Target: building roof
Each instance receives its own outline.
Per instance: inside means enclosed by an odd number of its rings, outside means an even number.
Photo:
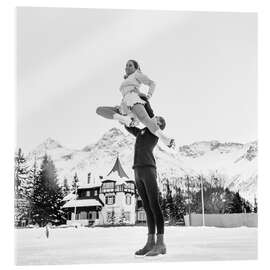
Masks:
[[[125,172],[121,164],[118,155],[114,165],[112,169],[108,174],[107,177],[113,177],[113,179],[118,178],[124,178],[129,179],[128,175]]]
[[[78,189],[87,189],[96,188],[100,188],[101,184],[93,184],[89,183],[91,184],[85,184],[78,186]]]
[[[62,201],[67,201],[72,200],[76,198],[76,195],[74,193],[74,191],[70,193],[63,198]]]
[[[79,200],[73,200],[69,201],[62,206],[62,208],[66,208],[75,207],[75,206],[77,207],[81,207],[98,206],[102,206],[100,202],[95,199],[83,199]]]

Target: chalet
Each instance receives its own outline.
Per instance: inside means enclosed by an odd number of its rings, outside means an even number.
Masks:
[[[88,173],[87,184],[78,186],[76,193],[74,192],[68,195],[64,199],[64,204],[62,208],[66,211],[67,219],[67,224],[71,224],[78,223],[82,225],[89,225],[94,224],[98,225],[115,224],[133,224],[142,222],[146,222],[146,216],[142,206],[141,198],[138,195],[134,180],[130,179],[124,170],[120,162],[119,157],[117,157],[114,165],[106,177],[100,177],[100,184],[95,184],[91,179],[91,173]]]

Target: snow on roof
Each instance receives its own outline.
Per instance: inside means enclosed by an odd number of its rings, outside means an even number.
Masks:
[[[75,196],[74,192],[72,192],[70,193],[63,198],[62,201],[67,201],[75,199],[76,195]]]
[[[95,206],[102,206],[100,202],[95,199],[84,199],[80,200],[74,200],[68,201],[68,202],[64,204],[62,208],[76,207],[80,207]]]
[[[83,189],[90,188],[99,187],[102,185],[100,184],[95,184],[91,183],[89,184],[83,184],[79,186],[78,185],[78,189]]]

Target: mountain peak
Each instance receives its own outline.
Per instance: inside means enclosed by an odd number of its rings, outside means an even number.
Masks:
[[[105,139],[115,138],[119,136],[124,135],[124,134],[120,129],[113,127],[115,128],[112,128],[108,131],[105,133],[104,134],[102,137],[102,139],[103,139],[107,140]]]
[[[52,148],[61,147],[63,146],[61,145],[55,140],[50,137],[48,137],[44,142],[43,144],[47,147],[50,148],[54,147]]]
[[[62,148],[62,145],[61,145],[56,141],[50,137],[48,137],[44,142],[37,146],[36,150],[42,150],[44,151],[53,149],[58,148]]]
[[[107,133],[113,134],[116,135],[120,135],[124,133],[118,128],[112,127],[114,128],[111,128]]]

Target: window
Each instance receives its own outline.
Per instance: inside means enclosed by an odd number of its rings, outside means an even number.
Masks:
[[[111,205],[115,203],[115,196],[106,196],[105,201],[106,204]]]
[[[105,182],[107,183],[103,183],[103,188],[108,189],[113,189],[114,187],[114,182]]]
[[[138,220],[141,221],[145,221],[146,220],[146,216],[144,211],[139,211],[138,214]]]
[[[134,191],[134,184],[132,183],[126,183],[125,190],[130,191]]]
[[[116,191],[119,192],[123,191],[124,190],[124,186],[122,185],[116,185]]]
[[[89,211],[88,214],[88,219],[91,220],[95,220],[96,218],[96,212],[94,211]]]
[[[87,212],[83,211],[81,213],[80,211],[79,219],[87,219]]]
[[[86,196],[89,197],[90,197],[90,190],[86,191]]]
[[[114,190],[114,182],[107,182],[103,183],[102,187],[102,191],[105,192],[113,192]]]
[[[134,189],[134,184],[132,183],[128,183],[127,186],[128,188],[133,189]]]
[[[94,196],[97,196],[98,195],[98,191],[96,189],[94,192]]]
[[[126,204],[129,205],[131,204],[131,196],[130,195],[126,195]]]

